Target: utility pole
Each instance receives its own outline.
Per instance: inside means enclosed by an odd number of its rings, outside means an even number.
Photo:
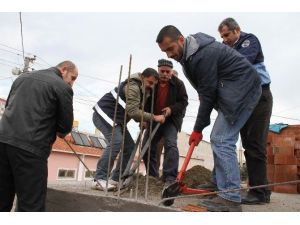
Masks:
[[[32,63],[36,60],[36,56],[34,55],[35,56],[31,57],[26,56],[24,60],[24,64],[23,73],[26,72],[28,72],[30,67],[30,63]]]
[[[15,67],[12,69],[12,74],[15,75],[20,75],[22,73],[29,72],[30,66],[30,64],[33,64],[36,59],[36,57],[34,54],[33,57],[27,56],[24,58],[24,63],[23,68],[19,68]],[[32,70],[34,70],[33,68]]]

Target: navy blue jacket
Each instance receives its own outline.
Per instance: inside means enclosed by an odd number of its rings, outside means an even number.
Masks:
[[[241,31],[239,40],[234,44],[233,48],[236,50],[248,59],[250,63],[254,66],[261,79],[261,84],[264,85],[269,85],[271,82],[270,76],[264,64],[264,56],[263,54],[261,45],[257,37],[250,33],[246,33],[242,32]]]
[[[213,108],[221,111],[230,124],[234,124],[243,109],[250,104],[256,103],[261,94],[261,90],[260,79],[256,71],[246,58],[233,49],[221,43],[215,41],[214,37],[201,33],[197,33],[186,38],[183,52],[183,56],[180,62],[182,64],[185,75],[192,85],[197,90],[200,101],[197,118],[194,128],[195,131],[201,131],[210,124],[210,115]]]
[[[261,45],[259,41],[256,36],[250,33],[247,33],[241,32],[239,40],[234,44],[233,48],[235,49],[249,60],[251,64],[255,64],[259,63],[264,62],[264,56],[262,50]]]

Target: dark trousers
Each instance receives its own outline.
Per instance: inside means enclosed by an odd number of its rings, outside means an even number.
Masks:
[[[266,169],[266,148],[268,131],[272,110],[273,100],[271,92],[268,86],[267,88],[263,88],[261,97],[257,105],[252,114],[240,132],[243,146],[245,150],[245,155],[249,181],[249,185],[252,186],[267,184],[268,183]],[[251,193],[264,200],[270,197],[270,192],[268,188],[261,188],[259,189],[250,190],[250,194]]]
[[[111,170],[113,168],[114,162],[120,152],[122,144],[123,136],[123,128],[120,124],[115,126],[114,137],[114,142],[111,147],[112,130],[112,126],[105,121],[98,113],[94,112],[93,117],[93,121],[95,126],[102,132],[105,137],[107,141],[107,146],[104,151],[101,157],[98,161],[96,170],[95,179],[102,179],[107,180],[107,175]],[[135,144],[126,126],[125,135],[123,155],[123,160],[121,170],[123,174],[129,160],[131,154],[134,148]],[[121,157],[119,157],[116,167],[112,173],[111,178],[115,181],[119,181],[120,170],[121,162]],[[111,152],[111,160],[110,169],[108,169],[110,150]]]
[[[159,172],[157,168],[157,148],[160,141],[163,136],[164,139],[164,149],[163,172],[163,181],[173,181],[177,178],[179,159],[179,153],[177,145],[177,135],[178,131],[174,124],[170,120],[160,126],[152,140],[151,145],[150,153],[149,170],[149,175],[155,177],[159,177]],[[148,150],[143,157],[143,160],[147,170],[148,168]],[[149,137],[149,130],[147,130],[143,142],[143,146],[144,146]],[[153,123],[153,128],[155,125]]]
[[[40,211],[45,211],[45,204],[47,188],[47,178],[48,174],[47,165],[47,160],[42,159],[31,153],[22,149],[0,142],[0,211],[3,212],[3,211],[7,212],[11,211],[15,195],[17,195],[17,211],[25,211],[29,212]]]

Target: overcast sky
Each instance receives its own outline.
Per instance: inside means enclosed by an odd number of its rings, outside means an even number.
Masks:
[[[279,122],[294,124],[300,124],[300,103],[299,96],[300,78],[299,74],[300,38],[300,13],[165,13],[36,13],[24,12],[22,16],[25,55],[33,54],[38,57],[32,68],[36,69],[47,68],[51,65],[55,65],[61,61],[69,59],[75,62],[79,69],[79,77],[74,86],[74,109],[75,119],[79,121],[79,130],[90,132],[94,132],[94,127],[92,123],[92,107],[96,101],[117,84],[120,68],[123,64],[123,80],[127,77],[128,69],[129,55],[132,54],[132,73],[141,71],[147,67],[157,68],[157,60],[166,57],[160,50],[155,42],[157,34],[163,26],[171,24],[177,26],[185,36],[199,32],[206,33],[221,41],[217,29],[220,22],[227,17],[234,17],[240,25],[243,31],[253,33],[260,39],[265,57],[265,63],[272,80],[271,88],[274,100],[272,123]],[[7,98],[12,82],[11,68],[15,66],[20,67],[23,62],[21,48],[20,22],[18,13],[1,12],[0,17],[0,97]],[[177,62],[173,61],[175,68],[179,72],[179,76],[185,83],[189,97],[189,104],[183,126],[183,131],[191,134],[198,108],[197,94],[183,75],[181,67]],[[205,129],[204,140],[209,140],[210,126]],[[216,116],[215,111],[211,117],[213,123]],[[277,116],[292,118],[295,120],[282,118]]]

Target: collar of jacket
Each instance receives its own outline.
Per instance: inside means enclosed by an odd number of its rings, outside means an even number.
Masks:
[[[59,69],[55,67],[52,67],[48,69],[51,70],[56,74],[63,79],[62,74]]]
[[[175,86],[176,79],[179,79],[175,76],[174,77],[173,75],[169,81],[170,84],[174,86]]]
[[[200,45],[194,37],[190,35],[191,36],[186,37],[184,42],[183,49],[183,55],[180,61],[181,65],[183,62],[183,61],[187,61],[189,57],[193,55],[198,50]]]
[[[250,34],[241,31],[240,34],[239,39],[234,43],[233,48],[236,48],[240,43],[244,41],[244,39],[248,37],[249,35]]]

